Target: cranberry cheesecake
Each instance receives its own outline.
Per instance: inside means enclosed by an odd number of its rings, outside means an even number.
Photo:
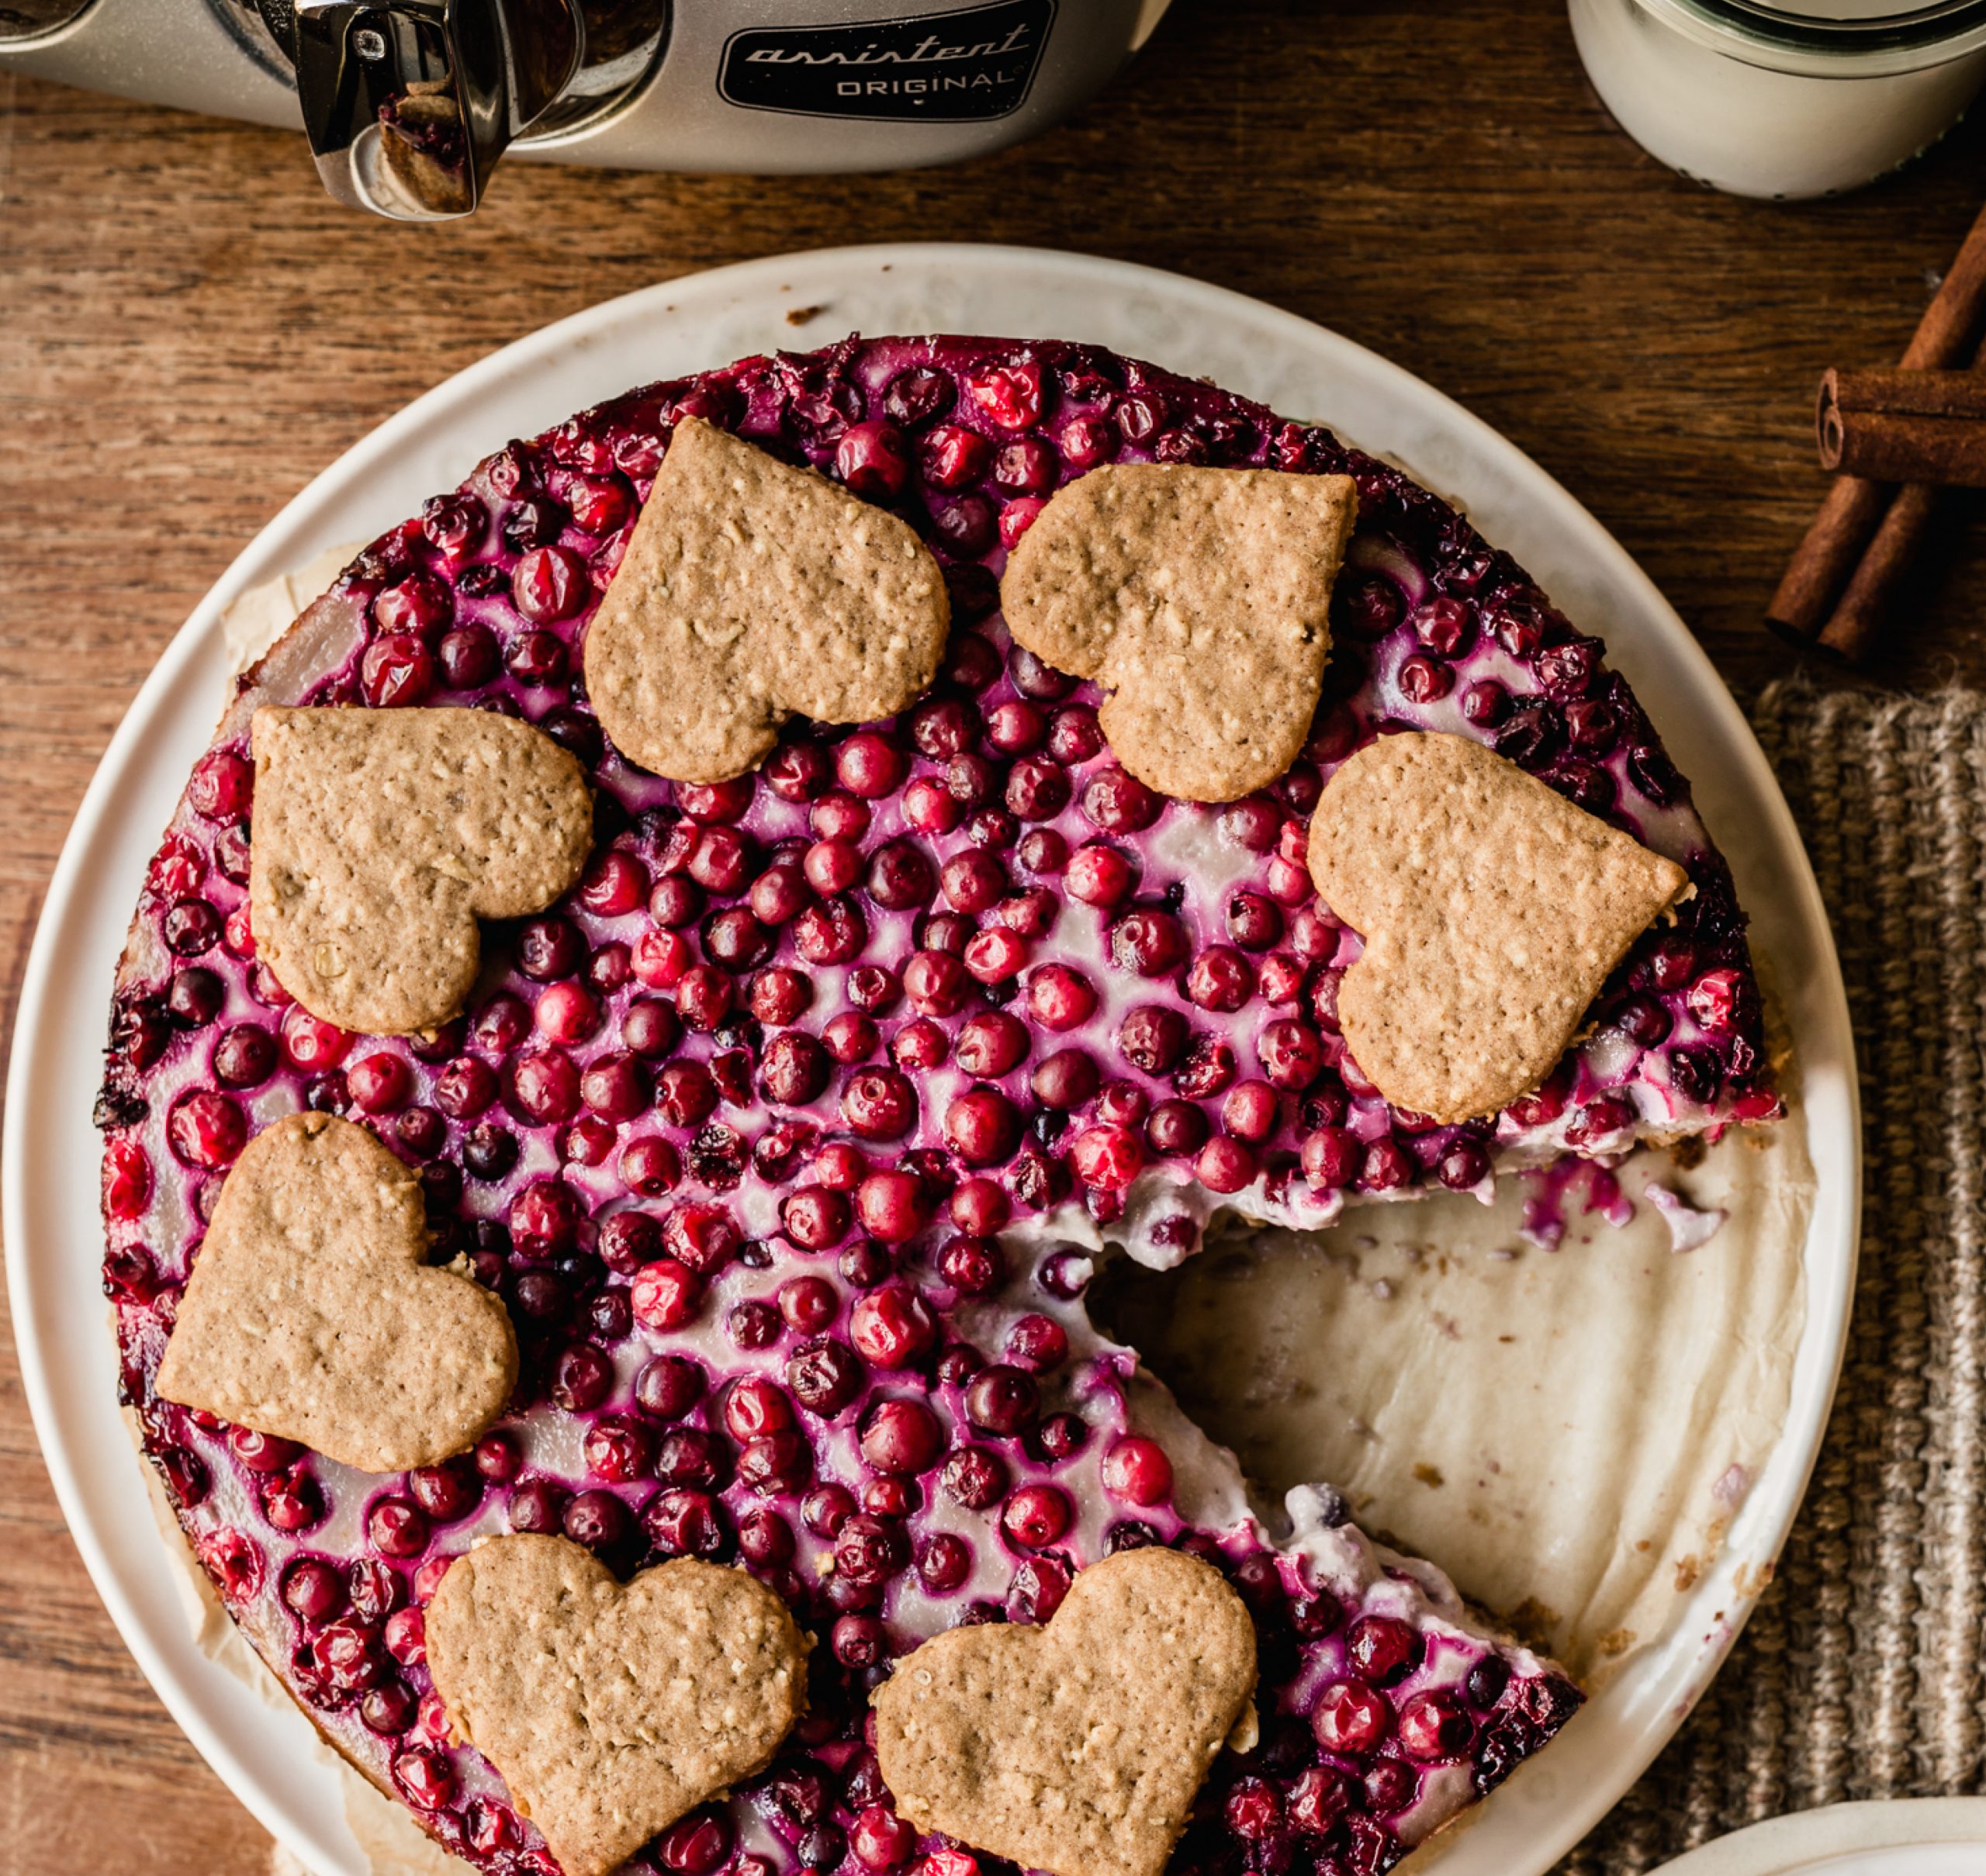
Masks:
[[[451,1564],[493,1535],[561,1535],[625,1580],[665,1559],[746,1570],[811,1637],[803,1712],[768,1764],[669,1824],[633,1860],[680,1876],[994,1870],[1000,1857],[913,1826],[881,1776],[871,1697],[921,1642],[960,1625],[1046,1622],[1087,1566],[1130,1549],[1168,1545],[1218,1567],[1255,1628],[1254,1715],[1206,1771],[1171,1867],[1382,1872],[1543,1747],[1580,1704],[1564,1674],[1468,1611],[1437,1569],[1372,1543],[1323,1483],[1269,1509],[1085,1314],[1082,1292],[1102,1254],[1177,1263],[1221,1211],[1300,1227],[1439,1187],[1487,1194],[1498,1174],[1774,1116],[1758,995],[1728,872],[1628,686],[1510,559],[1400,470],[1227,392],[1087,346],[942,337],[849,341],[642,389],[503,450],[364,551],[242,684],[152,861],[116,985],[102,1097],[105,1287],[115,1307],[123,1392],[195,1554],[234,1618],[328,1741],[449,1850],[499,1876],[557,1871],[542,1836],[435,1692],[426,1615]],[[1403,737],[1470,743],[1670,878],[1548,1067],[1493,1110],[1442,1116],[1391,1100],[1347,1048],[1339,993],[1368,943],[1319,891],[1311,826],[1341,772]],[[941,574],[936,677],[894,715],[858,722],[792,715],[742,773],[672,782],[623,753],[587,687],[588,648],[673,438],[735,439],[871,507]],[[382,1473],[165,1397],[158,1373],[231,1166],[277,1123],[314,1113],[365,1128],[417,1179],[427,1256],[500,1300],[514,1338],[514,1383],[492,1423],[434,1462]],[[569,889],[529,917],[486,916],[458,1015],[402,1035],[341,1027],[284,988],[252,876],[263,724],[338,707],[351,712],[486,711],[530,725],[574,760],[591,803]],[[1009,557],[1081,478],[1150,465],[1339,479],[1356,512],[1328,596],[1328,646],[1298,752],[1237,799],[1188,800],[1141,781],[1112,721],[1112,673],[1082,680],[1017,643],[1001,611]]]

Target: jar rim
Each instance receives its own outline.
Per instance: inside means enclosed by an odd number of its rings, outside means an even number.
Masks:
[[[1842,78],[1880,77],[1939,64],[1986,48],[1986,0],[1928,0],[1924,3],[1839,17],[1791,12],[1767,0],[1633,0],[1697,42],[1749,64],[1782,72]]]

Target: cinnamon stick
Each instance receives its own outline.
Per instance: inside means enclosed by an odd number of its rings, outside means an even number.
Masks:
[[[1860,662],[1875,647],[1893,604],[1907,581],[1922,542],[1938,511],[1942,490],[1931,483],[1912,481],[1894,490],[1868,544],[1842,590],[1815,635],[1814,642],[1851,662]],[[1986,372],[1986,340],[1975,348],[1970,362],[1974,372]],[[1860,482],[1860,477],[1841,477],[1837,480]]]
[[[1849,662],[1859,663],[1874,649],[1894,600],[1906,582],[1936,510],[1941,491],[1931,485],[1912,483],[1897,490],[1846,587],[1816,636],[1816,643]]]
[[[1842,475],[1832,485],[1767,608],[1766,625],[1795,642],[1811,642],[1830,623],[1830,610],[1842,599],[1863,553],[1883,522],[1891,496],[1887,486],[1863,477]],[[1905,350],[1901,362],[1907,369],[1943,369],[1964,362],[1986,319],[1986,209],[1982,209]]]
[[[1848,371],[1831,369],[1822,379],[1816,410],[1817,441],[1822,467],[1883,482],[1922,482],[1943,485],[1986,486],[1986,374],[1954,371],[1915,371],[1880,368]]]
[[[1823,421],[1830,407],[1846,414],[1875,414],[1927,417],[1967,418],[1986,417],[1986,376],[1974,370],[1871,367],[1829,370],[1822,382],[1818,409]]]
[[[1883,483],[1924,483],[1939,486],[1986,486],[1986,418],[1922,417],[1867,411],[1842,413],[1837,410],[1828,412],[1821,435],[1821,466]]]

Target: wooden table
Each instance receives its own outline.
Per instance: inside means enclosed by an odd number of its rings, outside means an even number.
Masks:
[[[738,258],[860,239],[970,238],[1087,249],[1220,281],[1337,327],[1452,393],[1567,483],[1641,559],[1740,687],[1785,667],[1754,621],[1817,497],[1808,406],[1825,364],[1892,360],[1978,206],[1986,112],[1899,178],[1842,201],[1786,206],[1732,200],[1671,176],[1616,132],[1582,78],[1562,13],[1538,0],[1182,0],[1138,64],[1077,121],[1027,147],[965,168],[887,178],[754,181],[506,166],[475,220],[441,229],[389,227],[335,209],[320,192],[299,139],[0,78],[0,1010],[10,1022],[36,913],[64,831],[110,732],[168,637],[244,541],[328,460],[416,393],[493,348],[579,307],[662,279]],[[29,1424],[9,1339],[0,1345],[0,1876],[115,1867],[135,1876],[234,1876],[265,1866],[269,1844],[169,1722],[112,1632],[63,1529]],[[1912,687],[1986,677],[1971,590],[1986,566],[1986,528],[1969,522],[1912,611],[1918,628],[1878,674]]]

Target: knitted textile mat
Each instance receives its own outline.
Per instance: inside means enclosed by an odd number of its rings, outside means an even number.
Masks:
[[[1616,1809],[1560,1867],[1569,1876],[1628,1876],[1766,1816],[1851,1799],[1943,1795],[1986,1789],[1986,694],[1954,691],[1925,701],[1861,692],[1823,692],[1796,680],[1774,684],[1756,703],[1752,721],[1801,828],[1839,947],[1863,1079],[1865,1204],[1860,1264],[1846,1365],[1813,1482],[1777,1573],[1723,1670],[1676,1739]]]

